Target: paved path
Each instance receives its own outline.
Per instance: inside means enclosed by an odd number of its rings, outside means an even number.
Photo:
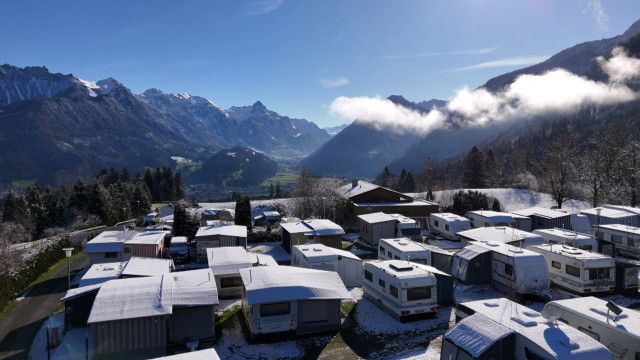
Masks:
[[[22,299],[16,305],[5,317],[0,325],[0,359],[27,359],[31,344],[37,332],[46,318],[50,315],[61,305],[60,301],[67,289],[67,266],[63,266],[45,279],[29,288]],[[72,259],[71,264],[72,272],[88,265],[88,257],[84,254]]]

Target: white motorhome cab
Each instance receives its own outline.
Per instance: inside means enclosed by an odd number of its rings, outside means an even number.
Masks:
[[[594,297],[580,297],[580,298],[552,301],[546,304],[540,314],[551,320],[569,325],[588,335],[604,345],[610,350],[615,359],[635,360],[640,358],[640,312],[615,305],[622,311],[618,316],[609,309],[607,301]]]
[[[597,251],[597,243],[594,237],[586,234],[580,233],[574,231],[557,228],[551,229],[537,229],[532,232],[543,237],[545,241],[551,244],[558,244],[567,245],[581,249],[591,251]]]
[[[431,314],[435,315],[438,309],[437,282],[435,275],[419,264],[414,264],[406,261],[392,260],[385,261],[372,261],[364,264],[363,279],[363,289],[364,297],[383,309],[400,321],[406,321],[419,316]]]
[[[544,256],[530,250],[512,246],[503,243],[487,242],[473,242],[471,243],[491,250],[491,280],[492,286],[498,290],[515,297],[530,295],[539,296],[543,295],[549,290],[550,282],[549,274]]]
[[[326,246],[322,244],[309,244],[305,245],[297,245],[292,247],[291,264],[292,266],[337,272],[347,287],[352,287],[361,286],[362,276],[362,260],[351,252]]]
[[[536,311],[505,298],[499,298],[461,303],[456,306],[456,319],[461,320],[472,316],[481,315],[499,324],[515,333],[515,343],[512,343],[513,349],[510,356],[501,359],[532,360],[552,360],[556,359],[571,360],[612,360],[611,354],[605,346],[585,334],[570,326],[559,322],[550,321]],[[475,358],[472,356],[466,356],[455,347],[451,352],[449,344],[443,343],[443,350],[441,354],[441,359],[464,359]],[[477,340],[476,345],[482,345],[484,329],[478,333],[470,332],[468,340]],[[492,343],[496,339],[500,339],[505,337],[492,336],[488,341]],[[477,357],[484,359],[496,359],[501,357]],[[503,334],[507,332],[502,329]]]
[[[546,261],[547,266],[552,284],[574,293],[581,294],[588,294],[613,291],[615,287],[615,261],[612,257],[605,255],[575,248],[564,245],[540,245],[529,248],[533,251],[543,255]]]
[[[429,217],[429,230],[450,240],[458,240],[457,234],[458,232],[470,229],[471,225],[469,219],[452,213],[432,213]]]
[[[427,265],[431,264],[431,252],[417,242],[407,238],[394,238],[392,239],[380,239],[378,246],[378,259],[383,260],[403,260],[410,261]]]

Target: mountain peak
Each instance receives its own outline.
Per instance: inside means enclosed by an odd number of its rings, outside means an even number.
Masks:
[[[252,112],[263,112],[267,110],[267,109],[260,101],[256,101],[252,106]]]
[[[638,20],[632,24],[622,35],[622,37],[626,40],[627,40],[639,33],[640,33],[640,20]]]

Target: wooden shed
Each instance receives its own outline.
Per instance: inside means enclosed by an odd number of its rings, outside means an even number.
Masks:
[[[124,254],[126,258],[134,256],[136,257],[159,258],[161,257],[164,249],[165,239],[169,237],[170,233],[166,231],[147,231],[143,232],[137,232],[132,236],[124,241]]]
[[[311,219],[287,223],[281,223],[281,227],[282,245],[289,254],[292,250],[292,246],[308,244],[322,244],[334,248],[341,249],[342,237],[345,233],[342,227],[329,220],[323,219]]]

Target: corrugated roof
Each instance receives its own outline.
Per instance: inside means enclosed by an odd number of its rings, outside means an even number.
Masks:
[[[514,331],[480,314],[475,314],[461,320],[451,329],[444,335],[445,339],[453,343],[458,347],[464,350],[474,358],[479,357],[496,342],[514,333]]]
[[[492,251],[487,248],[479,246],[473,244],[467,246],[455,253],[455,256],[458,257],[462,258],[466,260],[470,260],[476,257],[476,256]]]
[[[239,270],[246,290],[246,299],[249,304],[284,301],[319,299],[348,299],[352,297],[336,272],[285,266],[272,267],[267,265]]]

